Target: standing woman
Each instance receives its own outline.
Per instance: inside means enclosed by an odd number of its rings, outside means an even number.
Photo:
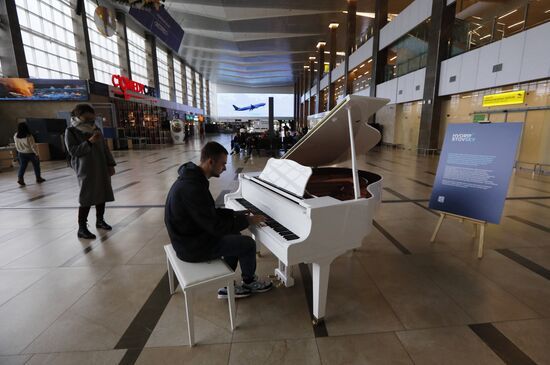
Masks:
[[[95,124],[95,110],[88,104],[78,104],[72,112],[71,125],[65,132],[65,142],[70,156],[71,166],[76,172],[80,185],[78,221],[79,227],[77,234],[79,238],[92,239],[97,237],[87,229],[87,218],[92,205],[96,206],[96,227],[107,231],[113,228],[104,221],[105,203],[115,200],[111,184],[111,177],[115,172],[116,163],[105,142],[100,130]]]
[[[37,183],[41,183],[45,181],[41,176],[39,157],[38,150],[33,136],[27,124],[23,122],[18,124],[17,128],[17,132],[14,136],[15,147],[18,153],[19,164],[18,177],[18,184],[25,187],[24,176],[29,161],[32,163]]]

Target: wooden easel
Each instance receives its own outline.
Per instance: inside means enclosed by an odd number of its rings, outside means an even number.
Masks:
[[[433,234],[430,240],[431,243],[435,242],[436,237],[440,229],[442,224],[445,217],[450,217],[458,219],[462,222],[469,221],[473,223],[474,227],[473,238],[478,237],[478,226],[479,228],[479,232],[478,255],[478,259],[481,259],[483,256],[483,251],[485,228],[488,222],[474,219],[453,214],[445,212],[439,212],[440,216],[437,225]]]

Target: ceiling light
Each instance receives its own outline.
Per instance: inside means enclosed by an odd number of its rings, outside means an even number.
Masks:
[[[359,68],[363,68],[365,65],[366,64],[362,64],[362,66],[361,64]]]
[[[478,20],[482,20],[482,18],[477,16],[473,16],[471,17]]]
[[[345,56],[346,55],[345,52],[336,52],[337,55],[341,56]]]
[[[390,58],[390,61],[392,61],[396,59],[397,57],[398,56],[393,56],[395,57]]]
[[[356,16],[358,16],[370,18],[374,19],[375,18],[375,14],[374,13],[364,12],[356,12]],[[348,11],[341,11],[345,14],[348,14]]]
[[[509,26],[508,25],[508,29],[509,29],[516,26],[521,24],[525,22],[524,20],[521,21],[516,23]]]
[[[309,69],[309,66],[305,65],[304,64],[304,69]]]
[[[372,62],[372,58],[368,60],[368,63],[371,63]]]
[[[321,46],[325,46],[326,44],[326,42],[318,42],[317,46],[316,47],[316,48],[320,48]]]
[[[550,8],[549,10],[547,10],[543,13],[547,14],[545,13],[550,13]]]
[[[498,20],[499,18],[499,20],[512,14],[516,12],[517,12],[518,9],[516,9],[514,10],[509,12],[497,18]]]
[[[339,27],[339,24],[337,23],[330,23],[329,26],[330,29],[335,29]]]
[[[317,58],[313,56],[311,56],[310,55],[309,60],[314,60]]]
[[[479,39],[482,40],[491,36],[491,34],[488,34],[484,36]]]

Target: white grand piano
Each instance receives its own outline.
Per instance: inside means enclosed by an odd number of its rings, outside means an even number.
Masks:
[[[269,249],[280,260],[274,274],[287,286],[293,286],[292,266],[302,263],[312,263],[313,297],[313,312],[316,322],[323,319],[325,314],[328,283],[331,261],[347,251],[361,246],[363,238],[370,233],[375,212],[381,201],[382,177],[373,173],[357,169],[356,154],[364,154],[380,141],[380,133],[366,123],[368,118],[387,103],[388,99],[375,98],[349,95],[333,109],[280,159],[269,159],[262,173],[240,173],[238,190],[225,196],[225,207],[237,210],[246,210],[267,216],[266,225],[249,228],[255,239]],[[333,167],[323,167],[351,160],[351,168]]]

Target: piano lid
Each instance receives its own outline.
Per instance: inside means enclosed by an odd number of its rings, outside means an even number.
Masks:
[[[284,155],[281,159],[289,159],[307,166],[318,166],[329,165],[350,160],[350,140],[347,109],[351,107],[356,154],[365,153],[377,144],[381,137],[380,133],[374,128],[367,124],[368,118],[389,102],[389,99],[353,95],[349,95],[334,108]]]

